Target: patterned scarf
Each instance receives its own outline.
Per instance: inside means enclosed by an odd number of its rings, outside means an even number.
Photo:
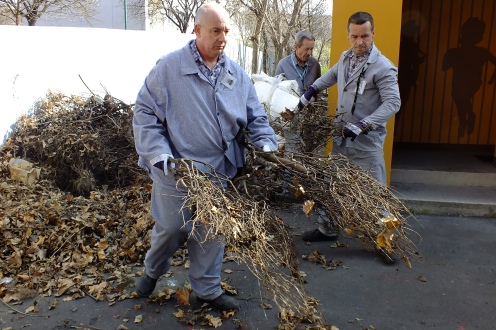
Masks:
[[[191,51],[195,61],[198,65],[200,70],[203,74],[208,80],[212,86],[215,86],[217,79],[221,73],[222,70],[225,65],[225,61],[226,61],[224,52],[221,53],[216,64],[212,70],[206,65],[201,56],[197,48],[195,40],[191,40],[189,44]]]
[[[350,60],[349,67],[348,77],[351,77],[356,70],[361,66],[361,64],[367,61],[371,52],[373,45],[372,46],[368,51],[367,51],[359,55],[355,55],[353,51],[351,52],[349,56]]]

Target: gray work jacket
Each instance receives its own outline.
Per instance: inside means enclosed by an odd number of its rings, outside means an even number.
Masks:
[[[241,67],[227,57],[223,71],[218,78],[216,85],[212,86],[199,69],[188,45],[161,58],[146,78],[143,86],[139,92],[134,109],[133,126],[136,150],[139,155],[139,165],[149,170],[152,176],[151,166],[158,161],[167,159],[167,155],[171,155],[175,158],[187,158],[210,164],[217,172],[233,178],[239,168],[244,166],[244,147],[238,142],[240,130],[244,128],[250,132],[249,137],[254,144],[260,147],[267,145],[273,150],[277,150],[276,138],[273,130],[270,126],[266,115],[257,97],[253,84]],[[205,171],[209,171],[208,167],[197,163],[196,167]]]
[[[305,74],[302,79],[301,75],[296,70],[295,60],[294,53],[280,60],[276,68],[275,75],[280,75],[278,74],[284,73],[285,79],[290,80],[296,80],[298,84],[299,88],[298,93],[301,95],[313,84],[315,80],[321,76],[321,68],[319,62],[315,58],[310,56],[307,61],[306,66],[306,70]]]
[[[401,103],[397,79],[397,69],[374,45],[366,63],[365,62],[346,80],[352,49],[345,51],[338,62],[320,78],[315,81],[313,85],[317,90],[321,91],[337,83],[338,93],[337,113],[343,113],[342,121],[354,123],[363,119],[373,125],[373,130],[366,135],[360,134],[353,142],[347,138],[345,146],[365,151],[369,151],[382,149],[386,135],[386,123],[400,108]],[[357,91],[357,82],[361,74],[360,85],[364,87],[363,93],[357,95],[354,115],[351,112]]]

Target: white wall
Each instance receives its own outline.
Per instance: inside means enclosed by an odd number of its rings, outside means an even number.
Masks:
[[[103,95],[106,89],[111,95],[127,103],[134,103],[137,94],[146,76],[159,57],[173,50],[183,47],[194,35],[175,32],[163,32],[86,28],[51,27],[37,26],[0,26],[0,32],[3,44],[0,65],[0,144],[5,142],[4,137],[19,116],[27,113],[35,101],[43,97],[49,89],[67,94],[90,95],[80,78],[79,75],[92,90]],[[238,45],[230,40],[226,52],[233,60],[237,60]],[[251,50],[246,51],[251,57]]]

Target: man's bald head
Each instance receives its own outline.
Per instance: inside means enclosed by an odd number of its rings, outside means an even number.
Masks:
[[[226,18],[229,18],[229,15],[225,8],[220,5],[216,3],[206,3],[199,7],[196,14],[194,23],[195,25],[200,24],[200,25],[204,23],[208,16],[213,14],[216,15],[220,15]]]

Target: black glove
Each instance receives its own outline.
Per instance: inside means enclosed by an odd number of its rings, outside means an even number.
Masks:
[[[315,100],[315,96],[319,93],[318,92],[314,87],[310,86],[306,92],[302,95],[298,104],[298,110],[302,111],[301,110],[310,103],[314,101]]]
[[[343,136],[346,138],[350,137],[353,142],[359,134],[367,134],[371,129],[371,124],[366,123],[362,121],[359,121],[354,124],[352,123],[347,123],[344,128],[343,131]]]

